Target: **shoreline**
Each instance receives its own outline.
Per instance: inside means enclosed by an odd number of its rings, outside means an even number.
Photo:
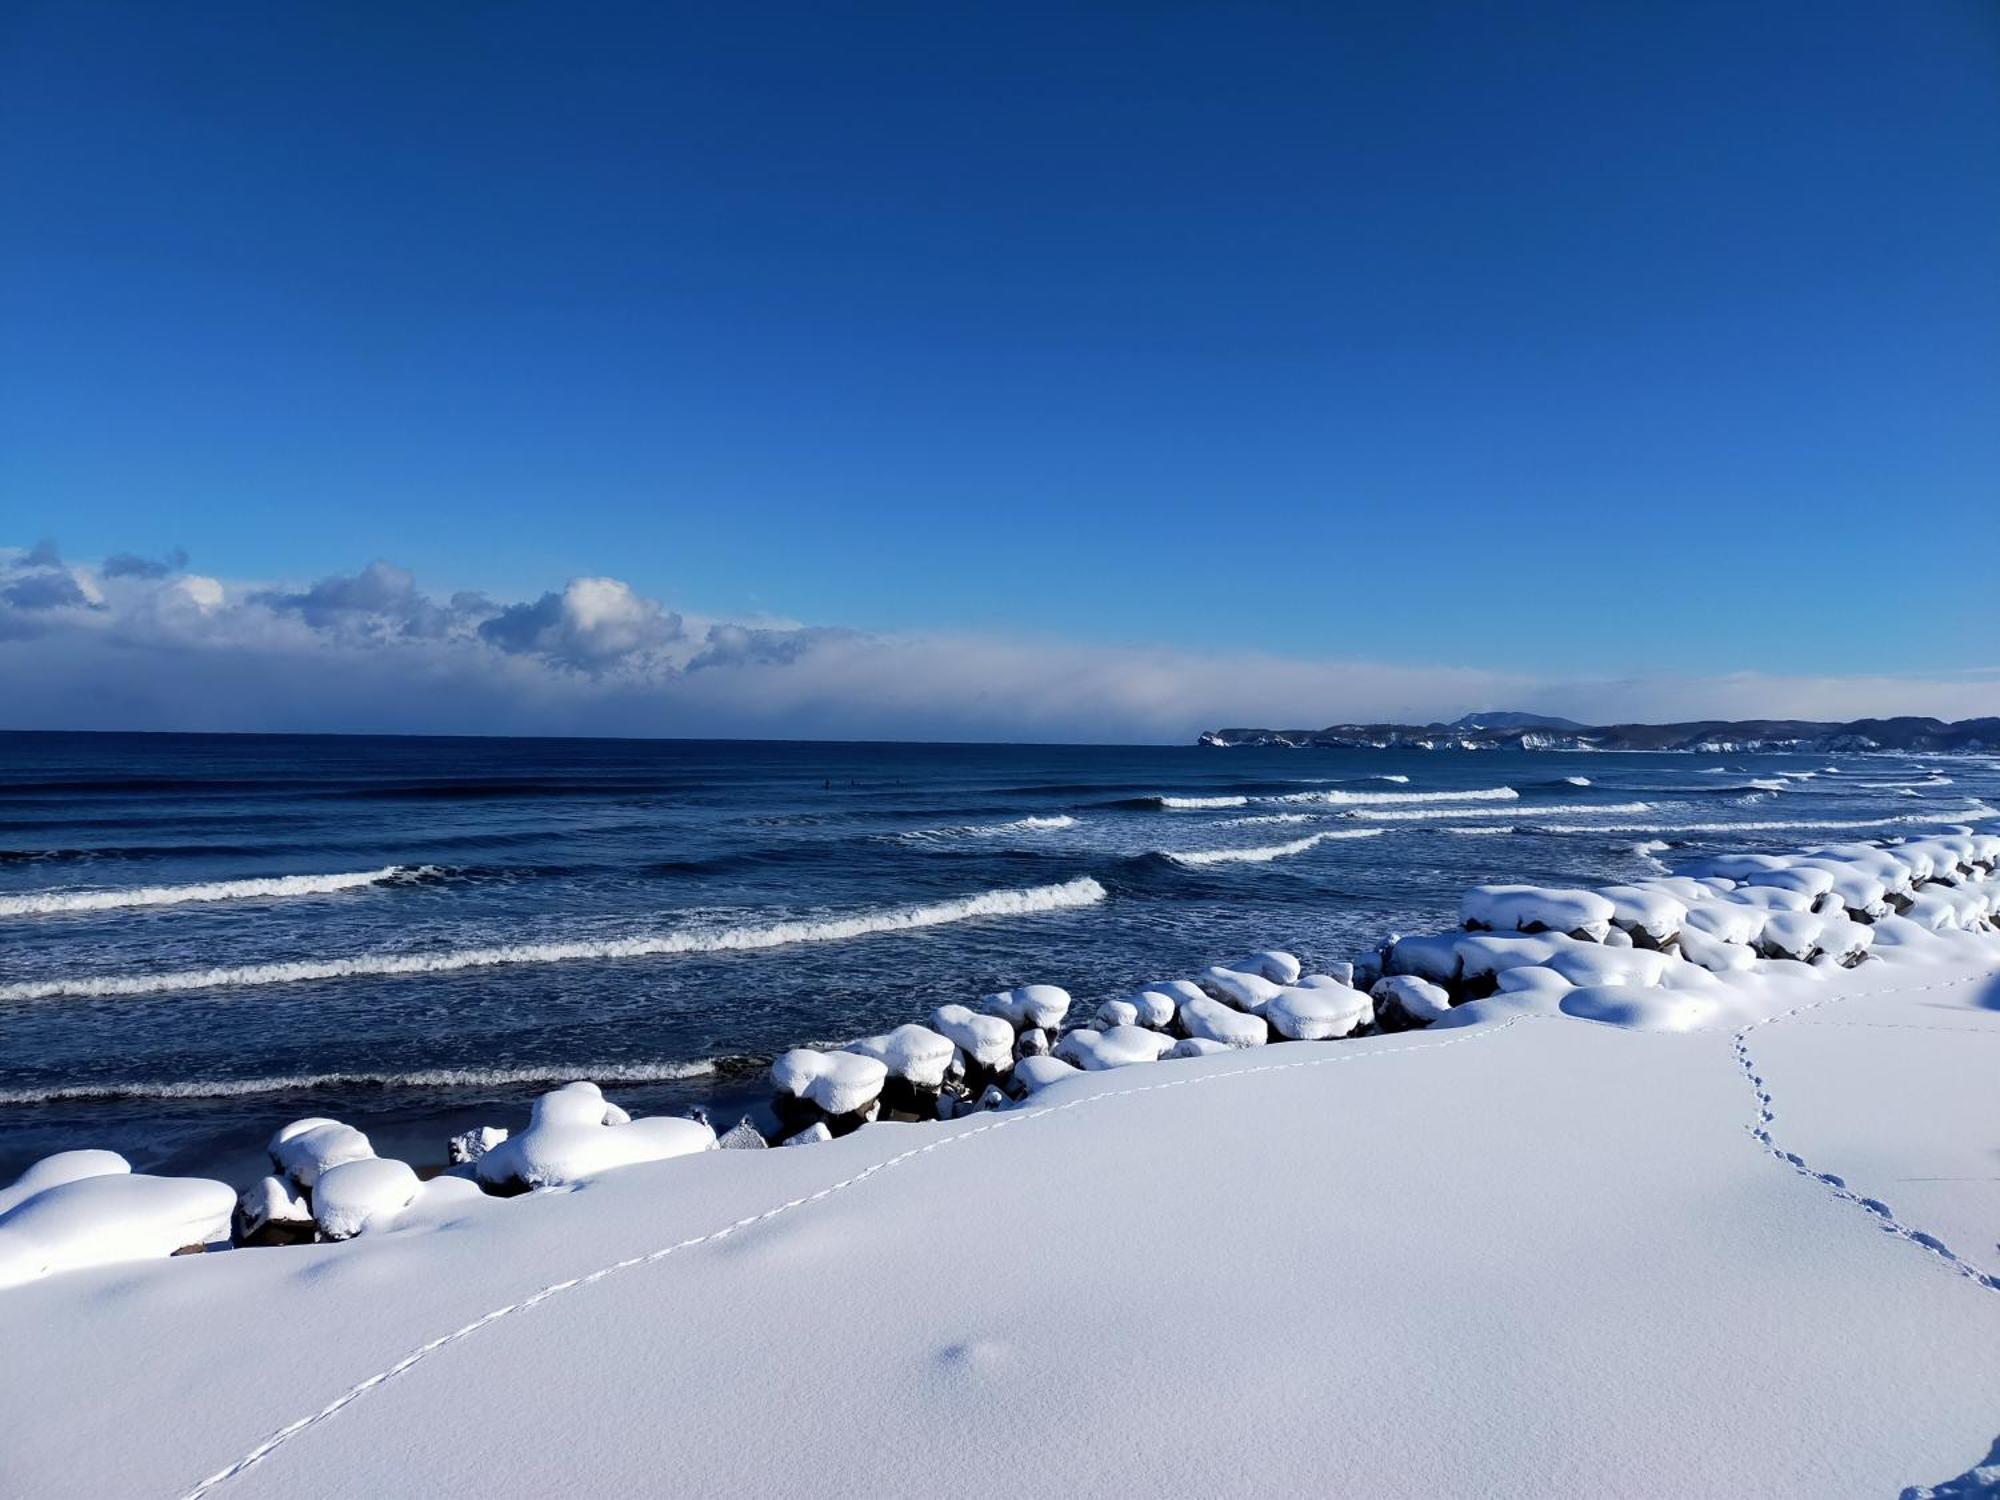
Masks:
[[[991,1471],[1018,1453],[1018,1414],[1066,1391],[1139,1412],[1141,1393],[1206,1380],[1215,1416],[1254,1408],[1259,1422],[1204,1422],[1190,1443],[1127,1443],[1128,1419],[1100,1413],[1054,1422],[1035,1438],[1040,1470],[1080,1489],[1130,1483],[1185,1495],[1250,1485],[1435,1493],[1636,1492],[1889,1493],[1967,1472],[2000,1428],[2000,1289],[1971,1236],[1889,1183],[1929,1152],[1978,1149],[1978,1083],[1936,1071],[1965,1048],[2000,1045],[2000,942],[1957,932],[1837,972],[1789,964],[1732,1013],[1682,1031],[1586,1021],[1519,989],[1462,1004],[1444,1030],[1261,1048],[1070,1077],[1017,1107],[932,1125],[879,1124],[810,1149],[708,1154],[623,1169],[522,1199],[456,1198],[354,1241],[72,1272],[0,1293],[0,1334],[28,1355],[0,1373],[10,1410],[62,1411],[63,1421],[27,1423],[7,1458],[12,1483],[208,1494],[375,1493],[469,1485],[518,1494],[579,1471],[612,1488],[667,1474],[684,1493],[752,1494],[841,1442],[895,1456],[854,1470],[834,1490],[929,1494],[940,1465]],[[1808,1045],[1959,1107],[1936,1121],[1906,1109],[1859,1172],[1827,1120],[1852,1115],[1808,1063]],[[1371,1400],[1327,1402],[1327,1391],[1394,1391],[1395,1422]],[[200,1386],[201,1417],[143,1394]]]

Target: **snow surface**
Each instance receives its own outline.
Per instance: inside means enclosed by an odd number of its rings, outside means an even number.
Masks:
[[[1645,1495],[1882,1496],[1920,1485],[1968,1493],[2000,1430],[2000,1199],[1991,1193],[2000,976],[1991,879],[1970,836],[1962,848],[1894,846],[1924,919],[1754,905],[1731,884],[1668,892],[1692,907],[1680,941],[1729,952],[1726,977],[1667,953],[1506,931],[1406,938],[1392,951],[1501,990],[1448,1008],[1423,1032],[1237,1049],[1201,1030],[1266,1023],[1209,995],[1175,994],[1183,1040],[1162,1061],[1088,1073],[1042,1056],[1015,1069],[1024,1101],[926,1125],[879,1123],[806,1151],[716,1152],[706,1127],[669,1119],[623,1123],[591,1084],[545,1094],[530,1126],[486,1156],[674,1131],[695,1155],[656,1161],[620,1146],[554,1192],[501,1201],[447,1176],[350,1242],[163,1259],[234,1203],[224,1186],[106,1171],[45,1186],[0,1217],[0,1263],[30,1278],[0,1294],[0,1489],[7,1493],[223,1496],[612,1493],[922,1495],[975,1483],[1077,1494]],[[1859,968],[1767,957],[1693,920],[1712,905],[1833,935],[1873,939]],[[326,1192],[342,1173],[386,1180],[400,1163],[331,1164],[301,1147]],[[1192,1392],[1204,1417],[1160,1428],[1161,1392]],[[1339,995],[1325,975],[1264,999]]]

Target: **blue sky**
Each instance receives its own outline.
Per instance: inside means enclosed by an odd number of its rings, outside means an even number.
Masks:
[[[2000,12],[1988,3],[1154,4],[1078,6],[15,5],[0,26],[0,331],[0,545],[56,539],[66,560],[185,548],[196,570],[232,585],[302,585],[385,558],[431,592],[531,601],[577,577],[613,576],[669,608],[725,621],[767,615],[847,630],[1493,670],[1567,681],[1721,674],[1940,674],[1993,666],[1991,607],[2000,564]]]

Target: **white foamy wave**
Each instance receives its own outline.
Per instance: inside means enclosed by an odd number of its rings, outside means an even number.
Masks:
[[[1326,841],[1379,836],[1384,830],[1369,829],[1365,830],[1335,830],[1316,833],[1287,843],[1268,846],[1195,851],[1157,851],[1177,864],[1197,867],[1239,862],[1262,863],[1304,852]]]
[[[1148,799],[1163,808],[1177,810],[1193,810],[1240,807],[1247,805],[1249,799],[1242,795],[1198,796],[1163,796]]]
[[[230,1098],[342,1088],[475,1088],[564,1083],[582,1079],[603,1084],[671,1081],[712,1075],[718,1068],[713,1060],[667,1063],[588,1063],[565,1066],[471,1069],[444,1068],[397,1073],[364,1072],[282,1075],[237,1079],[158,1081],[115,1081],[49,1087],[0,1090],[0,1105],[119,1099],[189,1099]]]
[[[1651,804],[1641,802],[1550,805],[1530,808],[1500,807],[1356,808],[1345,813],[1344,817],[1376,821],[1407,821],[1440,819],[1497,818],[1523,819],[1546,815],[1627,814],[1651,811]]]
[[[1397,784],[1407,784],[1410,779],[1407,775],[1387,773],[1376,776],[1370,779]]]
[[[920,842],[962,838],[1003,837],[1013,834],[1061,830],[1075,826],[1077,819],[1067,814],[1031,815],[1003,823],[982,825],[963,825],[910,831],[899,837]]]
[[[1567,784],[1580,787],[1586,787],[1592,784],[1590,778],[1581,776],[1569,776],[1561,779]]]
[[[1634,844],[1631,852],[1657,873],[1664,875],[1671,873],[1671,867],[1657,857],[1672,847],[1665,841],[1654,839],[1647,839]]]
[[[1275,813],[1244,816],[1219,820],[1209,825],[1216,828],[1263,825],[1306,823],[1316,821],[1319,815],[1308,813]]]
[[[1433,791],[1404,793],[1384,792],[1357,792],[1332,789],[1320,791],[1285,794],[1263,800],[1285,803],[1319,803],[1344,806],[1352,805],[1427,804],[1517,800],[1521,794],[1510,786],[1456,791]]]
[[[1097,881],[1085,875],[1057,885],[995,891],[919,906],[868,911],[837,918],[807,919],[712,929],[681,930],[609,940],[505,945],[422,954],[370,954],[346,959],[293,961],[126,976],[0,984],[0,1001],[139,996],[211,988],[282,984],[353,977],[393,977],[455,972],[474,968],[766,949],[794,944],[843,941],[873,934],[914,930],[985,917],[1025,915],[1087,906],[1105,899],[1106,891]]]
[[[256,878],[178,885],[96,890],[50,890],[0,898],[0,915],[12,916],[107,910],[241,899],[277,899],[335,893],[434,873],[433,868],[393,866],[360,872]]]
[[[1852,820],[1776,820],[1663,824],[1608,824],[1582,825],[1532,824],[1536,832],[1561,834],[1633,833],[1638,834],[1695,834],[1842,829],[1871,829],[1901,825],[1948,825],[2000,815],[1994,808],[1982,805],[1935,814],[1886,815],[1880,818]]]

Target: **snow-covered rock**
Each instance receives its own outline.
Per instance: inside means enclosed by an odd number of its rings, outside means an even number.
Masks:
[[[1185,1059],[1209,1056],[1235,1050],[1230,1044],[1203,1036],[1190,1036],[1177,1041],[1165,1055],[1166,1059]]]
[[[508,1137],[508,1131],[503,1127],[481,1126],[451,1137],[447,1143],[448,1159],[452,1165],[461,1165],[476,1161]]]
[[[1260,975],[1217,965],[1204,970],[1199,979],[1200,986],[1212,997],[1223,1000],[1253,1015],[1260,1014],[1264,1006],[1279,994],[1282,986]]]
[[[821,1144],[834,1138],[828,1126],[822,1120],[785,1138],[780,1144],[788,1147]]]
[[[237,1195],[226,1184],[208,1179],[159,1177],[126,1172],[99,1173],[62,1181],[19,1199],[0,1219],[0,1288],[12,1287],[58,1272],[128,1261],[169,1256],[179,1249],[226,1238]]]
[[[1265,1044],[1268,1040],[1268,1026],[1262,1017],[1240,1010],[1212,997],[1206,995],[1179,1006],[1178,1021],[1189,1037],[1216,1042],[1231,1048],[1242,1048]]]
[[[750,1118],[746,1116],[726,1132],[719,1135],[717,1141],[718,1149],[728,1150],[747,1149],[752,1150],[767,1149],[769,1144]]]
[[[1052,1032],[1059,1029],[1072,1003],[1069,993],[1057,985],[1031,984],[987,996],[982,1004],[982,1010],[1007,1020],[1017,1032],[1032,1027]]]
[[[1141,1014],[1137,1005],[1129,999],[1114,999],[1105,1001],[1099,1007],[1094,1018],[1097,1029],[1108,1029],[1123,1025],[1141,1025]]]
[[[1181,1004],[1200,997],[1205,993],[1190,980],[1171,980],[1145,985],[1129,998],[1139,1013],[1139,1023],[1156,1028],[1170,1028]]]
[[[1612,923],[1617,911],[1611,900],[1592,891],[1546,888],[1529,885],[1490,885],[1473,887],[1461,900],[1461,918],[1469,927],[1530,932],[1554,932],[1576,934],[1601,942]]]
[[[1264,1007],[1263,1016],[1272,1031],[1287,1039],[1308,1041],[1341,1038],[1374,1021],[1374,1009],[1369,995],[1329,979],[1325,984],[1299,984],[1286,987]]]
[[[883,1063],[890,1077],[899,1079],[917,1088],[935,1090],[942,1085],[951,1062],[955,1044],[952,1039],[928,1027],[907,1022],[886,1033],[862,1038],[848,1044],[847,1050]]]
[[[1053,1056],[1081,1070],[1098,1071],[1155,1061],[1173,1046],[1173,1040],[1161,1032],[1133,1025],[1125,1025],[1102,1030],[1080,1029],[1065,1034],[1056,1045]]]
[[[1291,953],[1280,950],[1264,950],[1224,962],[1220,967],[1240,972],[1255,974],[1275,984],[1282,986],[1296,983],[1301,976],[1302,966],[1298,958]]]
[[[130,1165],[121,1155],[107,1150],[79,1149],[56,1153],[34,1162],[11,1183],[0,1190],[0,1216],[5,1214],[31,1197],[50,1188],[92,1177],[131,1173]]]
[[[1397,975],[1378,980],[1370,991],[1378,1013],[1388,1023],[1405,1029],[1426,1026],[1448,1014],[1451,1008],[1450,996],[1442,987],[1412,975]]]
[[[421,1185],[412,1168],[400,1160],[371,1157],[342,1163],[322,1171],[312,1191],[312,1214],[321,1234],[329,1240],[345,1240],[373,1228],[386,1228],[418,1195]]]
[[[314,1216],[308,1196],[283,1177],[266,1175],[239,1196],[232,1224],[232,1238],[239,1246],[292,1243],[311,1238],[314,1228]]]
[[[622,1166],[677,1157],[715,1149],[715,1131],[703,1121],[654,1116],[613,1125],[604,1124],[605,1102],[596,1084],[577,1081],[536,1099],[528,1127],[490,1149],[475,1165],[478,1180],[492,1187],[512,1191],[570,1184]]]
[[[1027,1057],[1049,1055],[1053,1049],[1053,1042],[1049,1033],[1041,1029],[1032,1027],[1024,1030],[1018,1036],[1014,1050],[1017,1062]]]
[[[1013,1060],[1016,1031],[1011,1022],[1000,1016],[975,1012],[963,1005],[948,1004],[935,1009],[930,1018],[930,1027],[946,1037],[972,1062],[989,1071],[1005,1070]]]
[[[770,1072],[774,1083],[784,1094],[810,1102],[832,1117],[859,1113],[880,1096],[889,1071],[883,1059],[853,1051],[822,1052],[807,1048],[794,1048],[777,1057]]]
[[[1742,942],[1731,941],[1690,925],[1680,935],[1678,950],[1683,959],[1716,975],[1742,972],[1755,966],[1756,954],[1753,949]],[[1755,927],[1761,932],[1761,915]]]
[[[1617,885],[1600,888],[1598,893],[1612,903],[1614,930],[1621,930],[1650,947],[1658,948],[1678,934],[1688,915],[1688,902],[1672,892],[1649,883],[1633,885]]]
[[[1025,1095],[1032,1095],[1054,1084],[1080,1075],[1080,1069],[1052,1055],[1041,1055],[1023,1059],[1015,1068],[1013,1078],[1016,1085]]]
[[[300,1187],[311,1190],[320,1174],[342,1164],[375,1156],[367,1135],[338,1121],[313,1116],[285,1125],[271,1138],[267,1150],[275,1171]]]

